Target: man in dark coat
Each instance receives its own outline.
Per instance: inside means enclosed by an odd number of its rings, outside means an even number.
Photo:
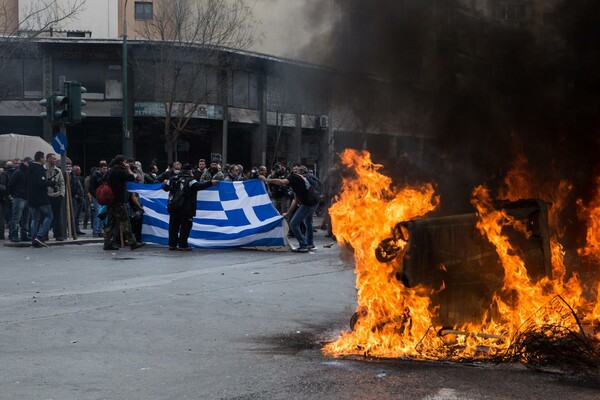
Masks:
[[[27,241],[32,239],[29,237],[30,219],[30,211],[27,199],[27,188],[26,175],[29,166],[34,160],[27,156],[19,165],[17,169],[11,176],[8,187],[8,192],[13,198],[13,202],[10,229],[10,242],[19,242],[19,227],[20,229],[20,241]]]
[[[9,194],[7,189],[11,177],[15,170],[16,170],[12,161],[7,161],[4,166],[4,170],[0,172],[0,185],[2,185],[2,190],[0,194],[0,240],[5,240],[5,235],[4,231],[5,223],[10,223],[12,212],[12,198]],[[20,161],[17,158],[15,161],[16,162]]]
[[[129,194],[126,190],[126,183],[135,181],[135,177],[125,156],[121,155],[117,155],[111,162],[111,168],[106,174],[104,179],[111,188],[114,194],[114,199],[113,203],[107,206],[107,224],[104,230],[104,250],[117,250],[120,248],[111,243],[116,226],[117,222],[124,236],[128,241],[132,251],[146,244],[143,242],[138,242],[132,232],[130,221],[126,205]]]
[[[84,190],[84,179],[81,175],[81,168],[77,165],[73,165],[70,177],[71,192],[73,204],[75,226],[77,235],[85,235],[85,232],[81,231],[80,226],[79,226],[81,214],[83,210],[86,197]],[[68,167],[67,170],[68,173]]]
[[[205,181],[198,181],[192,176],[193,170],[192,164],[186,163],[180,172],[169,179],[163,182],[162,189],[169,192],[169,211],[170,215],[169,222],[169,238],[168,240],[169,250],[176,250],[179,244],[179,250],[186,251],[193,250],[188,244],[188,240],[193,224],[193,218],[196,214],[196,206],[197,192],[217,184],[219,180]]]
[[[91,219],[93,235],[95,237],[103,237],[103,228],[102,223],[98,217],[98,213],[100,209],[100,206],[97,201],[95,191],[102,183],[105,175],[108,169],[108,165],[105,160],[101,160],[97,169],[93,171],[90,177],[88,187],[89,199],[91,207]]]
[[[27,195],[28,203],[31,209],[32,215],[31,232],[32,246],[37,247],[49,247],[44,243],[43,238],[47,235],[52,223],[53,217],[48,188],[56,188],[57,182],[48,180],[44,166],[46,160],[43,152],[39,151],[35,153],[34,162],[29,165],[26,175],[27,187]]]

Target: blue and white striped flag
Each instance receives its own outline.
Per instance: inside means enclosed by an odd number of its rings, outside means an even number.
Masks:
[[[198,192],[197,201],[197,210],[189,240],[189,245],[202,248],[224,248],[247,247],[268,250],[290,250],[287,238],[287,227],[285,221],[272,204],[262,181],[255,179],[240,182],[229,182],[221,181],[216,185]],[[147,184],[127,183],[127,191],[138,193],[145,210],[143,220],[142,241],[168,245],[168,228],[169,214],[167,210],[168,192],[163,191],[160,184]]]

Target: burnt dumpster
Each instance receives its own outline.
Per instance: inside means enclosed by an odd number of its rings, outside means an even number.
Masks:
[[[436,325],[445,326],[461,325],[470,322],[481,321],[486,311],[493,317],[494,310],[490,308],[493,294],[502,288],[504,272],[500,259],[494,247],[481,233],[477,227],[477,215],[469,214],[452,215],[401,222],[393,229],[392,236],[382,241],[376,251],[377,259],[382,262],[395,262],[398,266],[396,277],[408,286],[422,285],[434,289],[431,297],[433,306],[438,308]],[[548,204],[535,198],[510,202],[506,201],[494,203],[494,207],[504,211],[517,222],[503,228],[503,233],[507,236],[512,247],[524,262],[530,278],[535,281],[552,275],[550,244],[548,224]],[[408,242],[404,248],[395,247],[398,238]]]

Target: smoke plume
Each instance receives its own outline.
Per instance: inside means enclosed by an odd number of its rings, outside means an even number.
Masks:
[[[515,158],[517,149],[528,158],[533,180],[551,180],[568,179],[574,186],[573,196],[585,199],[593,190],[594,177],[599,173],[600,106],[598,93],[600,80],[600,29],[595,18],[600,12],[600,2],[592,0],[550,2],[538,0],[535,6],[510,21],[504,9],[492,9],[491,2],[396,0],[361,1],[323,0],[322,7],[335,6],[337,15],[331,32],[316,38],[305,50],[313,61],[332,66],[339,74],[334,101],[336,107],[350,107],[359,127],[367,133],[346,138],[340,133],[336,139],[337,145],[359,148],[365,143],[376,161],[386,164],[394,176],[402,176],[405,156],[409,158],[415,178],[436,180],[446,209],[454,211],[468,207],[471,187],[501,178]],[[368,131],[401,136],[395,154],[390,154],[386,145],[370,148],[380,139]]]

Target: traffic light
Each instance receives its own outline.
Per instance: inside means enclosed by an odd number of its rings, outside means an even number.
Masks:
[[[46,108],[46,111],[39,113],[41,117],[46,119],[50,122],[51,126],[53,124],[54,106],[53,100],[53,96],[50,96],[50,97],[40,100],[39,103],[41,106]]]
[[[65,107],[68,101],[67,97],[59,93],[54,93],[46,99],[42,99],[39,103],[41,106],[46,107],[46,111],[41,113],[40,116],[47,119],[51,125],[55,125],[59,123],[61,119],[66,118],[68,113]]]
[[[67,119],[67,125],[75,125],[79,123],[86,117],[85,113],[81,112],[82,107],[86,105],[86,101],[81,98],[82,93],[86,93],[87,91],[85,87],[81,86],[81,84],[75,81],[68,81],[64,83],[65,87],[65,93],[68,99],[68,104],[67,108],[68,112]]]

